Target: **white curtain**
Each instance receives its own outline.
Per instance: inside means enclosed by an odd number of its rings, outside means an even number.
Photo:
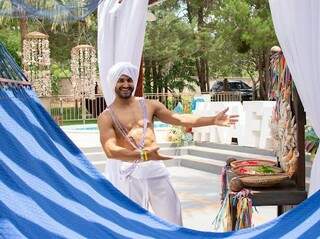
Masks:
[[[318,136],[320,136],[320,0],[269,0],[273,21],[278,39],[286,59],[307,115]],[[309,192],[309,196],[320,189],[320,149],[315,158],[312,168]]]
[[[120,4],[118,0],[105,0],[99,5],[98,12],[98,58],[100,79],[103,92],[107,105],[110,105],[112,100],[108,92],[113,91],[107,83],[105,79],[108,71],[113,64],[123,61],[131,62],[134,65],[139,69],[142,55],[147,16],[148,0],[123,0]]]

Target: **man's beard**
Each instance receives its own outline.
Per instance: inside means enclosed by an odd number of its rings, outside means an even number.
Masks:
[[[125,92],[120,89],[122,88],[116,89],[115,88],[115,92],[118,97],[122,99],[129,99],[132,95],[134,88],[132,87],[128,87],[126,91]]]

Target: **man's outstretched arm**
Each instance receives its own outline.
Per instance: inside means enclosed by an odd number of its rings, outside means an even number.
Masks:
[[[201,117],[190,114],[180,114],[173,112],[169,110],[161,103],[155,100],[152,100],[151,103],[155,111],[155,115],[159,120],[170,124],[182,126],[187,127],[198,127],[211,125],[215,125],[228,127],[235,124],[238,120],[238,115],[227,115],[228,108],[227,108],[216,115],[212,116],[205,117]]]

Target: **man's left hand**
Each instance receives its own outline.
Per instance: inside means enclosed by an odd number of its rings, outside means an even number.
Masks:
[[[238,119],[239,115],[227,115],[226,113],[229,109],[230,108],[226,108],[226,109],[217,114],[214,118],[214,125],[229,127],[236,124],[238,121]]]

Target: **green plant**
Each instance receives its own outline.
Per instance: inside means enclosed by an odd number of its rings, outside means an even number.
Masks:
[[[0,41],[2,42],[13,57],[17,63],[17,64],[21,66],[21,48],[20,35],[19,30],[17,26],[15,26],[15,22],[14,21],[3,24],[5,23],[0,23],[1,27],[0,28]]]
[[[314,130],[311,126],[306,126],[305,131],[305,146],[306,152],[310,153],[312,159],[314,158],[316,153],[319,146],[320,140],[318,136],[316,134]]]
[[[256,171],[260,173],[269,174],[270,174],[274,173],[274,169],[273,171],[272,167],[268,166],[263,166],[265,165],[258,167]]]
[[[191,133],[185,131],[185,128],[180,126],[172,126],[168,134],[168,140],[172,143],[173,143],[179,146],[184,145],[182,144],[187,143],[192,142],[193,138]]]
[[[60,85],[60,81],[65,78],[70,78],[71,76],[70,66],[68,65],[53,63],[51,66],[51,76],[52,90],[52,94],[55,95],[59,95],[60,90],[61,86]]]

